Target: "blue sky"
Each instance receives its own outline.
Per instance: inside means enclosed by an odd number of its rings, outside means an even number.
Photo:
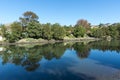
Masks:
[[[42,23],[48,23],[46,22],[55,23],[60,23],[62,25],[72,25],[76,24],[77,20],[81,19],[85,19],[89,21],[92,25],[95,25],[101,23],[109,23],[120,22],[120,0],[0,0],[0,23],[4,24],[5,23],[10,23],[14,21],[18,21],[20,16],[22,16],[23,13],[27,11],[32,11],[36,13],[39,17],[39,21]]]

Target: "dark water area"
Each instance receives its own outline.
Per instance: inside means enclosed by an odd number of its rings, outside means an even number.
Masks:
[[[88,42],[63,43],[59,43],[40,45],[25,45],[27,46],[22,45],[2,46],[0,46],[0,80],[120,80],[120,41],[116,40],[112,41],[100,41],[92,42],[86,43]]]

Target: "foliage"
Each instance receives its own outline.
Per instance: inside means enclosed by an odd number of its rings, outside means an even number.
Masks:
[[[10,27],[10,32],[6,33],[7,34],[6,37],[9,42],[15,42],[19,40],[20,38],[21,40],[22,28],[22,27],[20,23],[19,22],[15,22],[11,24]]]
[[[20,17],[19,19],[22,25],[24,30],[25,30],[25,29],[29,23],[30,22],[35,22],[33,21],[38,22],[39,17],[33,12],[31,11],[25,11],[27,12],[23,13],[23,17]]]
[[[37,39],[41,37],[42,37],[42,27],[40,23],[33,21],[29,23],[26,29],[27,34],[26,32],[26,34],[29,38],[33,38]]]
[[[74,27],[72,25],[66,26],[65,24],[64,28],[66,32],[66,36],[71,36],[72,35],[74,31]]]
[[[42,34],[43,38],[48,40],[52,39],[52,35],[53,33],[51,29],[51,24],[49,23],[41,25],[43,26]]]
[[[66,38],[64,37],[69,38],[75,38],[88,36],[91,37],[109,39],[113,38],[114,39],[120,39],[120,23],[109,24],[111,23],[104,24],[100,23],[102,24],[96,25],[99,27],[95,27],[91,28],[91,24],[86,20],[82,19],[78,20],[78,21],[75,26],[69,25],[68,27],[67,25],[61,26],[61,25],[57,23],[53,24],[48,23],[44,24],[40,24],[38,20],[40,18],[36,15],[37,14],[31,11],[25,11],[27,12],[23,13],[23,16],[19,18],[20,22],[14,22],[10,25],[8,26],[4,25],[0,25],[0,35],[1,35],[6,38],[7,41],[11,42],[15,42],[19,40],[24,38],[43,39],[49,40],[53,39],[58,40],[62,40]]]
[[[110,36],[115,39],[119,37],[119,32],[117,31],[117,27],[115,26],[110,26],[109,28],[110,32]]]
[[[15,22],[11,24],[11,33],[17,36],[17,38],[21,38],[22,28],[21,24],[19,22]]]
[[[103,29],[97,28],[99,29],[93,29],[92,32],[92,36],[96,38],[102,38],[102,37],[104,33],[102,30]]]
[[[86,29],[85,28],[81,26],[77,26],[76,28],[75,26],[74,32],[75,33],[73,33],[75,37],[84,37],[85,33],[86,33]]]
[[[58,24],[56,23],[57,24],[53,24],[52,27],[53,34],[53,38],[57,40],[61,40],[65,37],[66,33],[65,29]]]
[[[0,25],[1,30],[0,34],[4,37],[6,37],[7,29],[5,26],[6,25]]]

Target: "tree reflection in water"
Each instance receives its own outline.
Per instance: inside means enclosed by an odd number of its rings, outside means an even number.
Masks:
[[[55,44],[48,44],[44,45],[40,46],[42,45],[37,45],[33,47],[30,48],[26,47],[12,46],[8,46],[4,47],[7,49],[4,51],[2,51],[0,55],[2,59],[2,64],[5,65],[7,63],[14,63],[15,65],[19,65],[23,67],[28,71],[33,71],[37,69],[40,65],[39,61],[44,57],[44,58],[48,60],[52,60],[54,58],[59,59],[63,54],[66,48],[65,47],[63,44],[64,43],[59,43]]]
[[[81,59],[86,58],[88,57],[90,50],[90,46],[89,45],[82,42],[80,43],[75,43],[73,46],[74,48],[77,52],[77,56],[81,58]]]
[[[120,51],[120,41],[118,40],[114,40],[110,41],[98,41],[88,43],[90,44],[92,49],[96,49],[104,51],[110,50],[108,51],[115,51],[119,53]]]
[[[103,51],[108,50],[112,50],[110,51],[116,50],[114,51],[120,52],[120,41],[113,41],[109,42],[103,41],[99,41],[97,42],[93,42],[85,43],[81,42],[73,43],[69,43],[65,45],[64,44],[64,43],[47,44],[43,45],[36,45],[32,47],[24,47],[15,45],[13,46],[4,46],[5,50],[0,52],[0,56],[2,59],[2,64],[5,65],[7,63],[12,63],[16,65],[22,66],[25,70],[30,71],[35,71],[39,66],[40,68],[40,63],[39,63],[42,59],[43,58],[47,59],[48,60],[52,60],[53,58],[60,59],[64,53],[67,48],[71,48],[71,47],[75,50],[77,55],[80,59],[87,58],[89,56],[91,48],[92,49],[98,49]]]

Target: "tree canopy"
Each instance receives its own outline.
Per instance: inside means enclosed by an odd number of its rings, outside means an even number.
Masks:
[[[22,17],[19,18],[19,20],[21,21],[17,22],[16,21],[12,23],[8,26],[4,25],[0,25],[0,35],[6,38],[6,41],[12,42],[16,42],[20,40],[21,39],[28,38],[39,39],[43,38],[41,39],[49,40],[53,39],[58,40],[64,40],[66,38],[70,39],[71,38],[87,37],[92,37],[105,39],[109,37],[111,37],[113,39],[120,39],[120,23],[108,24],[110,23],[104,24],[100,23],[100,24],[93,27],[91,27],[91,25],[87,20],[83,19],[78,20],[75,25],[68,25],[70,26],[64,25],[64,26],[59,24],[59,23],[52,24],[50,23],[41,24],[38,20],[39,18],[37,14],[31,11],[27,11],[23,13]]]
[[[23,17],[20,17],[19,19],[22,25],[22,26],[26,27],[27,26],[29,22],[34,22],[32,21],[38,22],[39,17],[37,16],[38,15],[31,11],[25,11],[27,12],[23,13]]]

